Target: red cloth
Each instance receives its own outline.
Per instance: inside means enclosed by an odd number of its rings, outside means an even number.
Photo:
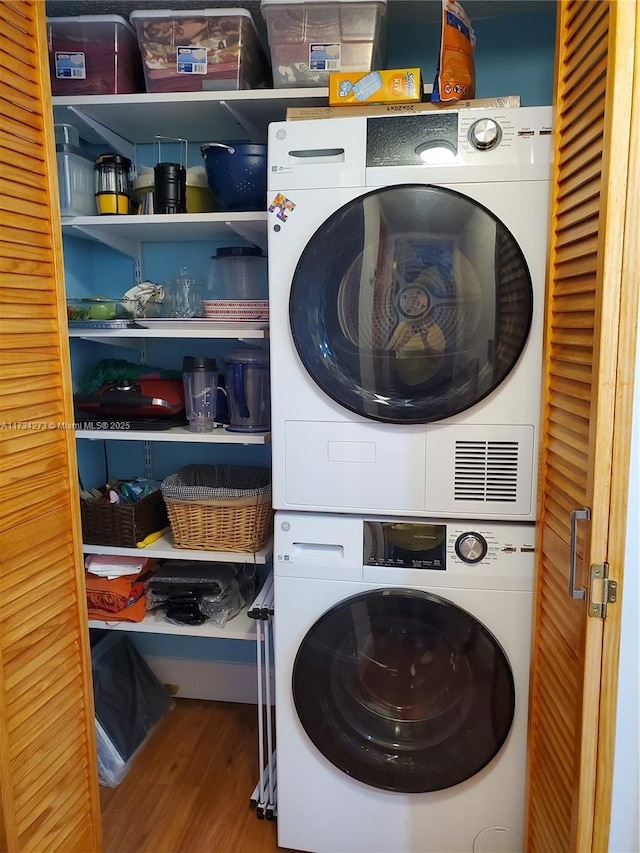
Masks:
[[[143,620],[146,612],[146,600],[144,588],[144,582],[150,575],[149,571],[144,570],[135,574],[109,579],[94,575],[89,572],[85,573],[86,592],[89,618],[107,621],[126,621],[139,622]]]

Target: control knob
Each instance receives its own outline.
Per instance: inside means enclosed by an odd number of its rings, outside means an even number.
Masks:
[[[494,147],[500,142],[502,134],[500,127],[497,122],[491,119],[484,118],[473,123],[468,132],[468,137],[471,144],[478,150],[488,150]]]
[[[462,561],[466,563],[475,563],[479,562],[486,556],[488,547],[485,539],[481,534],[474,532],[467,532],[460,535],[456,541],[455,546],[455,552]]]

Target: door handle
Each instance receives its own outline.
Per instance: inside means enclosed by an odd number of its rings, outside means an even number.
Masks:
[[[590,520],[590,511],[587,507],[580,509],[575,509],[571,511],[570,531],[570,554],[569,577],[568,591],[571,598],[579,600],[586,600],[586,588],[575,588],[575,581],[577,557],[577,524],[579,520]]]

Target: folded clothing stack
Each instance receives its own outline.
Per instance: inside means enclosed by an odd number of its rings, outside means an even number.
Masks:
[[[85,575],[86,594],[89,618],[106,621],[120,621],[139,622],[143,620],[147,610],[145,584],[152,575],[153,560],[144,559],[140,568],[115,577],[111,577],[93,573],[90,566]]]
[[[146,583],[147,609],[163,608],[167,619],[178,624],[198,625],[210,620],[221,627],[231,618],[236,615],[255,594],[255,571],[253,566],[245,568],[241,565],[229,563],[217,563],[170,560],[160,565]]]

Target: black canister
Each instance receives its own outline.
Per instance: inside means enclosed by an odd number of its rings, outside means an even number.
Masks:
[[[154,168],[155,181],[154,196],[154,212],[161,214],[167,214],[186,213],[186,168],[176,163],[158,163]]]

